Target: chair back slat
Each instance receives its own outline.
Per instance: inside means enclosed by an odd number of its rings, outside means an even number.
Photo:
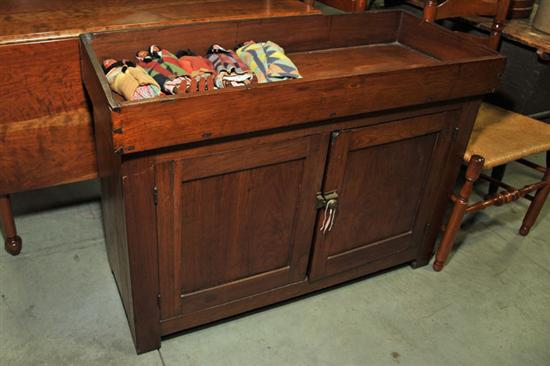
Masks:
[[[494,17],[493,25],[489,37],[484,39],[480,37],[480,41],[492,48],[497,49],[500,41],[502,31],[510,5],[510,0],[446,0],[440,3],[436,0],[427,0],[424,9],[424,20],[428,22],[433,22],[437,20],[458,17],[481,16],[490,16]]]

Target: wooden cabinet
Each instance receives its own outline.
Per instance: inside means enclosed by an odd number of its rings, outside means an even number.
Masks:
[[[221,304],[305,279],[315,222],[314,198],[321,185],[327,144],[320,134],[287,140],[257,144],[248,144],[239,148],[228,148],[213,152],[206,148],[185,151],[155,165],[158,194],[157,207],[157,223],[159,239],[159,262],[164,263],[159,272],[161,302],[161,318],[165,319]]]
[[[423,238],[430,213],[434,208],[435,201],[428,199],[436,193],[449,147],[451,125],[443,113],[439,113],[375,126],[333,132],[327,169],[323,187],[323,192],[337,192],[338,196],[332,230],[324,233],[318,228],[311,268],[311,280],[336,274],[375,260],[403,251],[415,251],[418,244]]]
[[[138,353],[161,347],[159,337],[304,294],[403,263],[421,266],[429,262],[448,198],[457,175],[482,95],[494,89],[505,62],[501,56],[438,26],[424,23],[408,14],[395,11],[349,15],[295,17],[225,22],[85,35],[81,38],[83,80],[93,105],[99,173],[102,180],[103,210],[108,256],[123,301]],[[99,63],[105,58],[128,58],[144,44],[156,42],[169,49],[191,48],[202,54],[213,42],[230,47],[248,39],[271,40],[282,45],[300,70],[303,79],[129,102],[111,92]]]

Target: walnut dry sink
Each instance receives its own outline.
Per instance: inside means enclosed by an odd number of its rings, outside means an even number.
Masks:
[[[159,348],[162,336],[297,296],[403,263],[421,266],[429,262],[449,194],[453,186],[482,96],[495,88],[504,66],[503,56],[453,33],[403,12],[391,11],[330,16],[320,15],[217,22],[137,30],[86,34],[81,36],[83,82],[93,104],[99,173],[102,180],[104,221],[110,265],[116,279],[138,352]],[[135,51],[154,43],[169,49],[190,48],[203,54],[213,42],[229,47],[250,39],[274,41],[283,46],[302,74],[302,79],[131,102],[112,94],[99,64],[106,58],[131,58]]]

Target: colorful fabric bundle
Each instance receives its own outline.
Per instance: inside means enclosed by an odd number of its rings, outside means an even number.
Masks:
[[[149,49],[149,54],[153,60],[156,60],[160,66],[168,71],[173,75],[177,77],[187,76],[190,74],[181,67],[180,63],[177,56],[173,54],[169,51],[165,49],[161,49],[160,47],[155,45],[151,45]]]
[[[137,64],[141,67],[146,70],[149,75],[156,80],[161,87],[162,91],[168,94],[176,94],[182,83],[187,86],[187,79],[183,76],[176,76],[166,65],[162,65],[159,59],[153,58],[148,51],[143,50],[136,53]]]
[[[110,86],[112,90],[120,94],[127,100],[136,100],[150,98],[158,96],[162,94],[158,83],[142,68],[127,60],[117,61],[113,59],[108,59],[103,62],[103,68]]]
[[[278,81],[301,78],[297,68],[293,62],[285,55],[284,49],[275,43],[270,41],[257,43],[252,41],[248,41],[236,51],[237,55],[246,63],[256,76],[259,83],[273,82]]]
[[[215,74],[214,66],[210,61],[203,57],[196,55],[193,51],[189,50],[184,50],[176,52],[176,57],[178,58],[179,64],[191,77],[207,77]]]
[[[208,51],[207,58],[213,65],[217,74],[215,80],[216,87],[221,88],[228,86],[241,86],[250,84],[254,78],[254,74],[233,50],[227,50],[218,45],[212,45]]]

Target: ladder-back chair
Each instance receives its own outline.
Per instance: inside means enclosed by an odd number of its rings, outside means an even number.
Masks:
[[[482,103],[463,159],[467,164],[466,179],[458,195],[452,194],[451,199],[454,205],[437,252],[433,268],[437,271],[441,271],[452,248],[463,218],[466,213],[472,213],[496,205],[513,202],[523,197],[531,201],[519,232],[523,236],[527,235],[534,224],[550,192],[550,125],[487,103]],[[494,16],[494,22],[489,37],[483,37],[464,33],[465,37],[476,40],[494,49],[498,48],[503,27],[511,0],[447,0],[439,3],[435,0],[428,0],[424,8],[424,20],[428,22],[449,18],[473,16]],[[502,182],[505,165],[515,161],[537,170],[543,175],[542,180],[518,189]],[[480,178],[490,181],[489,193],[484,200],[473,203],[469,202],[474,183]],[[526,156],[546,151],[546,167],[540,166],[524,159]],[[488,176],[480,172],[484,169],[493,169],[492,175]],[[499,187],[505,190],[498,193]]]

